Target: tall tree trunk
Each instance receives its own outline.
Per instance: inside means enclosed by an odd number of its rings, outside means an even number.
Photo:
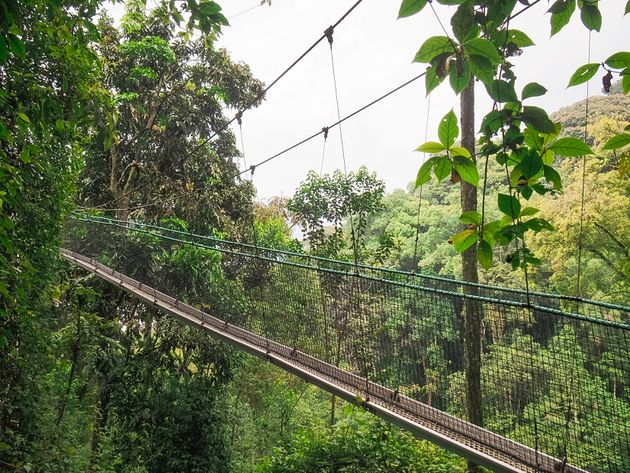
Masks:
[[[482,311],[477,301],[466,298],[464,302],[465,332],[466,398],[469,421],[477,425],[483,425],[481,382],[481,342],[482,338],[481,325]],[[462,146],[468,150],[476,163],[475,144],[474,101],[474,79],[461,93],[461,136]],[[462,254],[462,276],[465,281],[478,283],[477,261],[477,246],[473,245]],[[477,211],[477,188],[461,180],[461,203],[462,211]],[[477,287],[465,286],[464,291],[468,294],[477,294]],[[469,462],[469,471],[477,471],[475,463]]]

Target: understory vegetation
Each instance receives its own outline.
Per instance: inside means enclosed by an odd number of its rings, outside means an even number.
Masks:
[[[462,218],[459,180],[447,184],[427,181],[387,193],[383,181],[367,169],[323,175],[310,171],[292,198],[257,201],[254,185],[239,175],[239,150],[227,116],[262,103],[264,86],[248,69],[214,44],[227,21],[214,1],[158,1],[155,9],[140,0],[126,0],[124,18],[116,25],[99,0],[47,1],[0,2],[0,380],[0,472],[133,473],[217,472],[252,473],[465,472],[467,462],[275,367],[182,324],[60,258],[59,252],[73,213],[129,220],[274,249],[454,279],[462,278],[461,254],[452,236],[480,225]],[[591,98],[587,143],[594,152],[585,162],[573,156],[554,158],[562,183],[552,173],[527,204],[544,225],[527,239],[528,289],[574,296],[578,277],[583,298],[630,306],[630,160],[628,156],[630,108],[626,75],[605,95]],[[595,426],[588,412],[574,412],[576,435],[588,439],[572,460],[599,472],[623,471],[630,455],[616,448],[620,425],[630,425],[630,346],[607,346],[603,332],[584,334],[554,325],[544,337],[529,323],[519,321],[513,328],[489,317],[484,323],[482,383],[485,427],[532,446],[565,415],[564,402],[550,389],[536,398],[526,392],[536,374],[517,356],[522,346],[534,352],[542,367],[536,372],[541,384],[561,385],[568,376],[544,364],[550,350],[577,361],[571,377],[602,411],[615,413],[614,422]],[[127,263],[126,274],[138,278],[148,274],[167,285],[183,301],[203,301],[197,307],[237,325],[236,315],[252,312],[247,294],[260,288],[267,267],[242,268],[238,262],[210,249],[182,245],[167,248],[151,235],[135,235],[126,246],[104,238],[91,243],[104,257]],[[410,342],[416,346],[404,394],[467,419],[461,316],[446,306],[441,317],[427,321],[432,332]],[[491,263],[478,273],[481,283],[526,288],[525,274],[514,263],[521,236],[489,248]],[[484,219],[505,220],[500,197],[506,168],[492,160],[479,168],[477,197],[486,196]],[[585,103],[577,103],[550,116],[565,136],[582,137]],[[277,293],[292,292],[296,308],[313,305],[301,288],[314,281],[275,278]],[[282,306],[268,309],[269,322],[279,333],[287,329]],[[564,438],[542,438],[560,457]],[[532,423],[533,413],[542,406],[550,415]],[[344,296],[329,288],[327,296],[341,306]],[[508,416],[491,407],[504,404],[514,408]],[[615,136],[628,141],[613,150],[609,140]],[[447,349],[461,354],[455,361],[446,359]],[[575,243],[580,237],[583,252],[578,259]],[[508,370],[503,362],[509,356],[516,360]],[[385,321],[368,320],[377,329]],[[392,327],[404,334],[408,327]]]

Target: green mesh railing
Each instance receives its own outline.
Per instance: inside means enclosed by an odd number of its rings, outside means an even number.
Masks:
[[[293,348],[459,418],[466,419],[466,380],[464,374],[464,319],[467,299],[483,314],[482,361],[481,381],[484,428],[584,469],[596,472],[630,472],[630,309],[618,305],[534,292],[528,295],[521,290],[469,283],[433,276],[396,271],[238,243],[145,224],[92,217],[70,218],[63,247],[90,258],[95,258],[119,272],[250,331]]]

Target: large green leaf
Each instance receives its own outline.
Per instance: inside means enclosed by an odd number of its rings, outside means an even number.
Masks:
[[[4,36],[0,34],[0,64],[5,64],[7,60],[8,56],[8,50],[6,42]]]
[[[483,82],[485,84],[489,84],[494,80],[495,68],[485,57],[474,55],[469,56],[469,64],[473,75]]]
[[[466,182],[476,187],[479,185],[479,175],[475,164],[472,159],[457,155],[453,157],[453,161],[455,169],[461,178]]]
[[[467,0],[459,6],[451,18],[451,24],[455,37],[461,42],[467,38],[473,29],[475,22],[475,14],[471,0]]]
[[[467,211],[463,212],[459,218],[460,222],[464,224],[469,224],[479,226],[482,222],[482,216],[476,211]]]
[[[461,232],[457,234],[452,237],[452,242],[457,252],[463,252],[469,248],[476,243],[478,236],[476,230],[470,229],[466,229]]]
[[[557,154],[562,156],[573,157],[594,154],[591,149],[583,140],[571,137],[564,137],[555,141],[548,146],[548,149],[553,150]]]
[[[530,151],[524,155],[521,161],[518,166],[518,168],[522,173],[527,180],[533,177],[537,174],[542,171],[543,167],[543,163],[542,159],[538,153],[534,151]]]
[[[454,53],[455,51],[452,42],[448,37],[442,36],[435,36],[426,40],[419,49],[414,58],[414,62],[428,63],[437,56],[444,53]]]
[[[457,60],[451,63],[449,71],[449,81],[452,88],[456,95],[462,92],[470,82],[471,78],[471,71],[469,66],[467,62],[463,60]]]
[[[501,112],[497,110],[493,110],[486,115],[483,119],[481,124],[480,131],[482,133],[492,135],[498,131],[502,127],[503,123]]]
[[[524,106],[521,114],[520,115],[521,120],[537,131],[548,134],[555,132],[555,125],[549,117],[546,111],[538,107],[532,106]]]
[[[434,66],[430,66],[426,71],[425,80],[425,88],[427,96],[444,81],[444,77],[438,77],[436,73],[436,69]]]
[[[514,102],[518,100],[518,98],[514,89],[513,85],[503,80],[493,80],[490,84],[486,84],[486,89],[490,97],[494,100],[499,103],[510,102]]]
[[[420,145],[417,149],[416,147],[416,151],[433,154],[443,152],[446,148],[441,143],[435,142],[427,142]]]
[[[429,0],[403,0],[399,10],[398,18],[402,18],[411,16],[421,11],[425,7]]]
[[[418,172],[415,185],[416,185],[416,188],[422,185],[427,182],[429,182],[431,178],[430,173],[431,169],[437,160],[437,157],[432,157],[424,162],[421,166]]]
[[[630,144],[630,133],[621,133],[614,136],[609,139],[605,144],[602,149],[605,150],[615,150],[623,147]]]
[[[590,30],[594,30],[599,32],[601,30],[602,20],[601,12],[596,4],[589,3],[584,1],[581,7],[581,19],[583,24]]]
[[[568,24],[576,8],[576,0],[557,0],[552,6],[549,11],[552,11],[551,21],[551,34],[552,36],[562,30],[562,28]]]
[[[628,2],[626,4],[624,12],[624,16],[629,13],[630,13],[630,0],[628,0]]]
[[[455,113],[451,110],[444,116],[440,122],[438,129],[438,136],[441,142],[446,148],[450,148],[454,143],[459,134],[459,130]]]
[[[463,44],[464,50],[469,56],[476,55],[486,58],[491,64],[498,65],[501,61],[501,57],[497,49],[492,42],[486,39],[477,38],[468,41]]]
[[[435,175],[439,182],[443,181],[447,177],[451,174],[452,169],[452,165],[450,160],[446,157],[437,157],[435,164],[433,168]]]
[[[523,89],[521,96],[522,96],[522,100],[533,97],[540,96],[544,95],[547,91],[545,87],[535,82],[527,84]]]
[[[493,253],[492,248],[488,242],[484,238],[479,244],[477,250],[477,257],[479,262],[484,269],[489,269],[492,265],[493,257]]]
[[[617,52],[609,57],[605,62],[609,67],[617,69],[623,69],[630,66],[630,52]]]
[[[504,194],[498,194],[498,202],[499,210],[503,213],[508,216],[512,219],[517,219],[520,215],[521,209],[521,205],[519,201],[515,196]]]
[[[520,48],[526,47],[534,45],[533,41],[528,35],[523,32],[519,30],[513,29],[507,30],[507,41],[514,44]]]
[[[596,74],[599,68],[600,64],[598,63],[590,63],[579,67],[570,78],[568,86],[569,87],[581,84],[588,81]]]
[[[545,165],[544,168],[544,174],[545,178],[549,183],[553,184],[554,189],[559,192],[562,191],[562,183],[560,174],[551,166]]]
[[[471,158],[471,154],[470,153],[467,149],[460,146],[451,146],[450,151],[451,155],[456,156],[456,155],[463,156],[467,158]]]

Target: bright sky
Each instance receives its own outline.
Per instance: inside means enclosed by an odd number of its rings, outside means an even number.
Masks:
[[[396,20],[400,1],[364,0],[335,31],[333,45],[342,118],[425,70],[425,64],[411,63],[415,53],[426,38],[444,34],[429,6],[413,17]],[[348,171],[365,165],[385,181],[388,189],[403,188],[414,179],[422,159],[414,149],[424,141],[427,111],[429,115],[428,140],[436,139],[438,121],[453,107],[459,116],[459,103],[446,81],[432,93],[429,108],[423,78],[342,125]],[[227,49],[233,60],[247,63],[257,79],[270,83],[350,8],[356,0],[272,0],[272,6],[259,5],[259,0],[219,0],[230,23],[219,40],[219,46]],[[243,114],[243,133],[247,165],[258,163],[337,121],[329,45],[323,40],[313,51],[271,89],[261,106]],[[578,67],[588,62],[588,33],[575,13],[571,23],[551,39],[547,1],[543,1],[514,20],[511,26],[527,33],[537,45],[525,49],[522,57],[514,58],[518,92],[527,82],[538,81],[550,91],[543,97],[528,100],[529,105],[538,105],[551,112],[585,98],[586,86],[566,88],[569,78]],[[309,170],[320,171],[324,142],[321,136],[257,169],[254,177],[259,199],[292,195]],[[630,49],[630,15],[622,17],[625,0],[600,1],[604,20],[601,33],[593,33],[591,39],[591,62],[601,62],[617,51]],[[329,133],[323,168],[324,173],[343,168],[338,127]],[[477,124],[492,105],[482,85],[477,84]],[[450,33],[449,20],[454,8],[436,4],[438,14]],[[601,73],[590,81],[590,95],[601,94]],[[106,9],[117,19],[122,13],[122,5],[118,3]]]
[[[429,7],[411,18],[396,20],[400,1],[364,0],[337,29],[334,36],[334,51],[342,117],[348,114],[424,70],[424,65],[411,62],[422,42],[430,36],[443,34]],[[229,51],[233,59],[249,64],[255,76],[268,83],[290,64],[353,4],[356,0],[273,0],[271,6],[262,6],[240,13],[258,4],[256,0],[234,0],[222,3],[226,17],[232,17],[219,43]],[[244,113],[243,131],[247,164],[259,162],[336,121],[336,113],[328,42],[324,41],[269,92],[260,108]],[[342,125],[348,170],[355,169],[364,164],[386,182],[389,190],[404,186],[415,177],[423,155],[412,150],[424,141],[427,107],[423,78]],[[536,43],[515,60],[519,91],[528,81],[539,82],[550,90],[543,99],[531,99],[530,104],[541,106],[551,112],[586,97],[585,85],[566,89],[569,77],[581,65],[588,62],[588,31],[582,27],[576,13],[571,24],[553,38],[549,38],[548,2],[542,2],[513,21],[512,27],[526,32]],[[310,168],[319,171],[322,157],[323,137],[319,137],[257,169],[254,178],[260,199],[278,195],[291,196]],[[592,34],[591,62],[601,62],[614,52],[628,48],[630,41],[630,16],[622,17],[625,0],[599,2],[604,18],[603,32]],[[438,120],[452,107],[459,116],[458,100],[446,82],[431,95],[429,139],[436,137]],[[324,173],[343,167],[338,130],[331,130],[326,148]],[[489,109],[490,103],[485,97],[485,89],[477,85],[478,121]],[[453,9],[436,4],[437,11],[446,27]],[[591,94],[601,94],[601,73],[591,81]]]

